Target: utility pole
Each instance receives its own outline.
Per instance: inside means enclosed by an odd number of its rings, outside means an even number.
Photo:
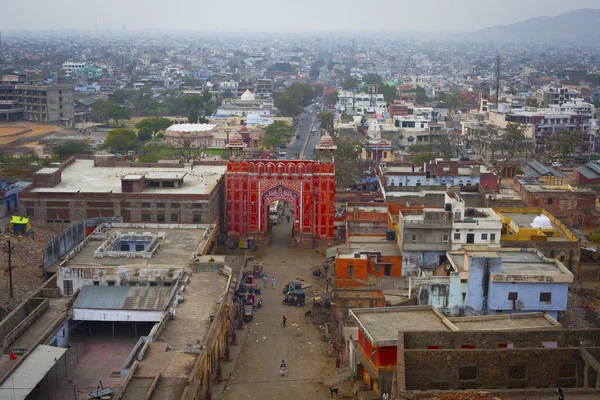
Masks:
[[[499,105],[499,99],[500,79],[500,55],[498,54],[496,58],[496,105],[497,109]]]
[[[7,241],[8,253],[8,262],[9,282],[9,293],[11,298],[13,298],[13,289],[12,268],[12,262],[11,253],[14,246],[11,242],[9,237]]]

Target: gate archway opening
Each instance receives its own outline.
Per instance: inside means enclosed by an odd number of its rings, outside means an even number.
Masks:
[[[300,204],[300,197],[298,193],[286,187],[280,185],[267,191],[262,195],[261,202],[261,218],[259,228],[266,227],[268,232],[272,231],[273,226],[278,224],[289,225],[291,235],[294,236],[294,233],[300,231],[300,220],[299,216]],[[289,222],[286,218],[290,217]]]
[[[249,160],[245,161],[230,161],[228,165],[226,194],[227,202],[227,233],[230,238],[245,238],[263,242],[268,233],[269,225],[267,208],[274,201],[281,200],[290,204],[294,211],[294,238],[297,243],[319,239],[332,239],[334,230],[334,179],[335,173],[333,163],[324,163],[312,161],[293,160],[270,161],[266,160]]]

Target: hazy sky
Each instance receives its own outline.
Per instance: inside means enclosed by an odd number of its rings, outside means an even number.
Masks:
[[[124,24],[128,30],[156,28],[196,30],[209,29],[293,30],[360,30],[391,31],[407,29],[423,31],[471,31],[490,26],[513,23],[536,16],[553,16],[572,10],[584,8],[600,8],[599,0],[386,0],[144,0],[0,0],[0,9],[4,16],[0,21],[0,30],[76,29],[91,30],[97,25],[98,29],[122,29]]]

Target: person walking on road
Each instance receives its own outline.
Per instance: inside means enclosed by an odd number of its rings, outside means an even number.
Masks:
[[[268,287],[267,286],[268,279],[265,274],[263,277],[264,288]]]
[[[272,289],[275,289],[275,279],[273,275],[271,279],[272,285]]]
[[[286,323],[287,319],[285,315],[283,315],[282,326],[285,327],[286,327]]]
[[[288,225],[290,221],[290,215],[287,215],[286,217],[287,221]]]
[[[283,359],[280,365],[280,372],[281,376],[284,376],[286,368],[286,364],[284,360]]]

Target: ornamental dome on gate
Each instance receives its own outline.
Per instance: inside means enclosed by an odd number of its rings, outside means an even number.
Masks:
[[[333,137],[328,134],[324,135],[320,138],[319,146],[332,146],[333,144]]]
[[[236,132],[235,132],[231,134],[230,133],[229,141],[229,145],[234,146],[240,146],[244,144],[242,135]]]
[[[328,134],[324,134],[320,139],[319,144],[314,148],[319,151],[326,150],[333,151],[337,149],[337,147],[333,142],[333,137]]]

